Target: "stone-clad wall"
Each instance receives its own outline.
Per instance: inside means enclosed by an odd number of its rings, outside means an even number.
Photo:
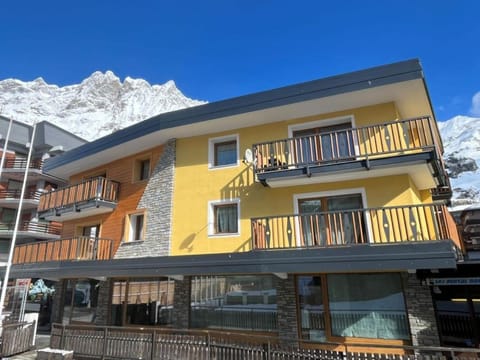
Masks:
[[[440,339],[433,306],[433,302],[429,286],[422,284],[415,274],[408,274],[405,281],[406,285],[405,292],[406,304],[407,308],[412,340],[412,345],[417,346],[440,346]]]
[[[101,281],[99,283],[98,295],[98,299],[95,317],[94,321],[95,325],[99,325],[100,326],[104,325],[108,325],[109,317],[109,307],[111,295],[111,280]]]
[[[65,297],[65,289],[67,280],[60,280],[55,283],[55,293],[54,293],[51,317],[51,323],[62,323],[63,311],[63,304]]]
[[[298,337],[297,330],[297,315],[296,302],[295,279],[294,275],[289,274],[287,279],[278,279],[277,284],[277,305],[278,327],[278,333],[280,337],[286,338],[294,340]]]
[[[191,277],[185,276],[183,280],[175,280],[174,297],[173,320],[173,327],[180,329],[187,329],[189,326],[190,304],[191,300],[190,289]]]
[[[144,241],[127,242],[121,244],[116,253],[115,258],[129,258],[159,256],[168,256],[170,252],[170,247],[172,220],[172,214],[176,151],[176,139],[171,139],[167,143],[161,156],[155,167],[137,207],[139,209],[146,209],[146,216]]]

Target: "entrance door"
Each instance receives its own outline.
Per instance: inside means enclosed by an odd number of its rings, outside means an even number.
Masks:
[[[317,246],[340,245],[359,243],[366,242],[366,233],[362,210],[363,206],[361,194],[350,194],[346,195],[303,199],[299,200],[298,205],[300,216],[301,237],[302,246]]]

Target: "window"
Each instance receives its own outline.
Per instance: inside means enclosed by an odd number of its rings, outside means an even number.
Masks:
[[[225,202],[210,202],[209,217],[209,235],[224,235],[233,234],[237,235],[239,232],[239,199]]]
[[[277,310],[276,287],[277,281],[276,277],[268,275],[241,275],[239,276],[205,276],[193,277],[191,281],[191,314],[190,319],[192,328],[205,328],[228,329],[260,331],[277,331]]]
[[[72,322],[76,322],[93,323],[95,319],[98,300],[98,295],[99,281],[91,279],[77,279],[75,280],[65,280],[66,286],[64,298],[63,319],[63,324],[68,324]]]
[[[0,220],[2,228],[5,227],[11,227],[12,230],[13,228],[13,224],[15,223],[16,211],[15,209],[5,208],[0,208]]]
[[[128,215],[127,220],[127,233],[126,240],[127,242],[144,240],[144,213],[136,213]]]
[[[173,320],[174,296],[174,291],[175,285],[173,279],[166,278],[137,278],[126,280],[115,280],[113,284],[111,312],[111,316],[112,324],[119,326],[130,325],[171,325]]]
[[[301,324],[301,338],[318,341],[336,340],[330,337],[346,337],[395,340],[404,340],[409,339],[409,329],[404,298],[401,276],[397,273],[375,274],[335,274],[297,277],[297,299]],[[328,329],[325,324],[331,324]],[[328,316],[329,321],[325,321]]]
[[[140,181],[147,180],[150,176],[150,158],[144,158],[140,159],[136,159],[134,165],[134,178],[133,176],[134,181]]]
[[[221,137],[217,138],[213,138],[209,140],[209,168],[225,167],[230,166],[234,166],[238,165],[238,155],[239,151],[238,146],[238,135],[233,135],[231,136]]]
[[[144,180],[149,178],[150,170],[150,159],[147,159],[140,162],[140,176],[139,180]]]
[[[332,336],[357,337],[381,339],[409,339],[409,329],[400,274],[334,274],[327,275],[328,283],[328,294]]]
[[[93,225],[89,225],[80,227],[78,232],[82,233],[81,234],[81,236],[92,238],[97,238],[99,237],[100,229],[100,224],[97,224]]]

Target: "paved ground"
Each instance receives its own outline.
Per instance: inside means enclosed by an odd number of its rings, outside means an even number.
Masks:
[[[50,339],[50,335],[37,334],[35,344],[35,348],[38,349],[44,348],[49,346]],[[36,359],[36,350],[35,350],[11,357],[5,358],[2,359],[17,360],[32,360]]]

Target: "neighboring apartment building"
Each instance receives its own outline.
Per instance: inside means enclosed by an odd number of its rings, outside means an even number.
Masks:
[[[444,205],[451,193],[442,160],[442,144],[421,67],[415,59],[162,114],[48,160],[44,169],[53,176],[68,179],[69,186],[41,195],[39,218],[64,224],[60,241],[17,249],[12,277],[41,277],[58,280],[53,321],[68,323],[78,322],[127,326],[162,326],[247,332],[323,342],[387,344],[440,345],[430,287],[424,280],[432,270],[455,269],[463,253],[453,220]]]
[[[465,253],[463,261],[459,263],[456,269],[444,269],[429,273],[425,273],[426,281],[432,288],[433,300],[442,341],[445,345],[478,348],[480,347],[480,266],[480,203],[464,206],[457,206],[450,210],[458,225],[458,229],[464,245]]]
[[[86,143],[86,141],[50,123],[44,121],[37,124],[36,133],[33,145],[31,160],[27,165],[27,158],[32,138],[33,126],[16,121],[12,122],[10,134],[7,140],[10,119],[0,116],[0,157],[5,147],[5,142],[7,141],[6,155],[0,181],[0,255],[3,262],[7,261],[17,213],[20,202],[21,191],[25,173],[27,171],[27,182],[21,212],[21,216],[17,234],[17,244],[23,244],[35,241],[56,240],[60,238],[61,230],[61,223],[39,219],[37,215],[37,209],[41,193],[65,185],[64,180],[43,172],[43,162],[47,158],[72,149]]]

